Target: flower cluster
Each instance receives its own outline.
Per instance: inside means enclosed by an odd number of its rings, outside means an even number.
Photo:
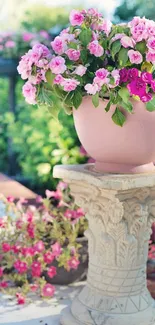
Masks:
[[[44,30],[39,31],[41,32],[36,33],[28,32],[29,31],[17,32],[0,32],[0,57],[7,58],[19,58],[27,51],[33,46],[38,43],[42,42],[47,45],[51,44],[50,43],[50,38],[48,32]]]
[[[69,189],[66,183],[60,182],[57,187],[56,191],[46,190],[46,198],[37,197],[36,202],[37,207],[33,206],[27,206],[27,201],[22,198],[16,204],[12,197],[5,198],[1,196],[1,200],[3,200],[6,206],[6,216],[0,219],[0,291],[12,294],[16,294],[18,304],[25,304],[27,293],[34,292],[43,297],[53,297],[56,288],[51,284],[53,279],[57,274],[59,266],[64,267],[68,272],[72,269],[76,270],[80,262],[78,249],[81,247],[75,239],[82,234],[87,227],[87,223],[82,210],[76,206],[70,194]],[[50,278],[50,284],[48,281]]]
[[[81,104],[83,96],[91,95],[94,106],[97,107],[100,101],[109,98],[109,102],[105,110],[110,110],[111,103],[118,106],[112,117],[115,123],[122,126],[119,117],[123,115],[123,124],[125,120],[125,116],[119,108],[123,107],[129,114],[133,111],[132,98],[146,103],[146,109],[150,111],[155,110],[155,81],[154,77],[155,51],[155,22],[145,18],[135,17],[129,24],[114,25],[95,9],[92,8],[85,11],[72,10],[70,14],[70,27],[62,31],[51,43],[51,49],[46,48],[42,45],[34,46],[27,54],[23,56],[19,65],[18,71],[23,79],[28,79],[23,89],[23,93],[28,103],[33,104],[37,103],[46,105],[54,115],[58,114],[57,109],[54,104],[53,93],[63,102],[66,113],[70,114],[73,107],[77,109]]]

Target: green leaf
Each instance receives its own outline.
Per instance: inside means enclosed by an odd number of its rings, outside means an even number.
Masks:
[[[64,99],[66,95],[66,92],[62,90],[64,89],[62,89],[57,85],[55,85],[53,86],[54,92],[57,94],[55,95],[61,99]]]
[[[69,105],[63,104],[63,106],[64,110],[67,115],[71,115],[72,113],[72,107],[67,106]]]
[[[76,90],[73,96],[73,106],[77,109],[80,105],[82,101],[82,95],[80,91]]]
[[[59,111],[60,111],[57,105],[52,105],[54,106],[46,106],[48,110],[52,116],[55,120],[58,120]]]
[[[45,76],[47,81],[49,85],[52,85],[53,83],[53,81],[55,77],[54,73],[53,75],[50,69],[46,72]]]
[[[119,95],[124,102],[127,103],[129,100],[130,95],[128,89],[126,87],[122,87],[118,92]]]
[[[117,123],[117,125],[122,127],[126,120],[125,116],[124,115],[119,109],[119,108],[116,107],[114,114],[112,116],[112,120],[113,120],[116,125]]]
[[[121,45],[120,40],[116,40],[118,41],[115,41],[112,45],[111,51],[113,59],[114,59],[115,55],[120,51],[121,47]]]
[[[133,111],[133,107],[130,101],[126,102],[122,101],[122,103],[120,103],[120,106],[124,108],[124,109],[130,113]]]
[[[73,42],[70,42],[69,44],[69,48],[76,49],[77,49],[77,43]]]
[[[127,66],[126,65],[126,64],[128,60],[128,49],[122,48],[121,49],[118,55],[118,60],[121,67]]]
[[[99,105],[99,93],[97,92],[96,94],[92,96],[92,102],[95,107],[98,107]]]
[[[73,105],[73,98],[74,94],[72,91],[68,93],[67,94],[64,99],[64,102],[67,106],[72,107]]]
[[[144,54],[145,53],[147,48],[146,43],[145,41],[140,41],[142,42],[138,42],[135,47],[137,51],[138,50],[141,54]]]
[[[85,64],[87,63],[87,51],[88,50],[85,49],[81,50],[81,54],[80,57],[84,65]]]
[[[84,46],[87,46],[90,41],[91,41],[92,35],[92,31],[89,29],[86,29],[82,30],[79,36],[79,38],[81,42]]]
[[[146,109],[151,112],[155,111],[155,96],[152,100],[146,103]]]
[[[112,101],[108,101],[107,106],[106,104],[105,111],[108,112],[109,111],[112,103],[110,102]]]

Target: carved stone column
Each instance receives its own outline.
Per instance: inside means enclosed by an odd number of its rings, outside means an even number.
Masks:
[[[64,312],[61,321],[61,325],[155,325],[155,310],[154,301],[151,297],[146,285],[146,266],[148,251],[148,243],[151,232],[151,225],[155,217],[155,173],[134,175],[105,175],[94,172],[93,165],[71,166],[56,166],[54,170],[54,176],[62,178],[70,184],[72,194],[75,198],[77,205],[83,208],[89,221],[89,228],[86,232],[89,242],[89,267],[87,283],[83,290],[75,299],[72,303],[70,309]]]

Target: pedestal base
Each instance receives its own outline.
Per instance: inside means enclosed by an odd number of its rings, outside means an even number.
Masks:
[[[87,309],[86,307],[81,305],[81,309],[79,308],[78,310],[79,304],[78,299],[79,298],[75,299],[71,308],[67,308],[63,311],[61,319],[60,318],[61,325],[155,325],[155,303],[153,299],[152,300],[152,306],[143,311],[139,311],[138,313],[128,314],[116,314],[102,313],[96,310]],[[73,316],[72,309],[76,304],[76,318]]]

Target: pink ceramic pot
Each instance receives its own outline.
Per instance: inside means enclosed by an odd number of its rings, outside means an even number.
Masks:
[[[116,106],[112,105],[109,112],[105,112],[104,108],[107,104],[107,100],[103,101],[101,99],[98,108],[93,107],[91,95],[83,98],[83,102],[79,108],[73,112],[75,127],[79,138],[83,146],[90,156],[96,160],[95,169],[102,172],[123,173],[135,173],[148,172],[154,170],[153,160],[155,162],[155,112],[148,112],[145,107],[144,103],[133,100],[134,112],[133,114],[125,113],[127,120],[122,128],[114,124],[111,118],[112,115],[115,110]]]

